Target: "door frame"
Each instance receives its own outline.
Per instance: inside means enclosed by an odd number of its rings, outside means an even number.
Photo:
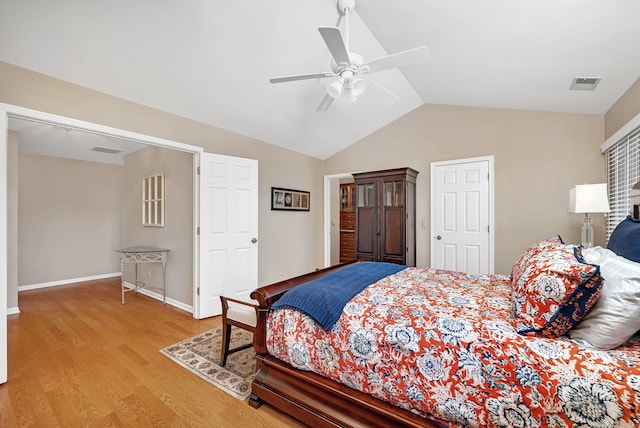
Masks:
[[[8,270],[7,249],[8,242],[7,229],[7,185],[7,173],[8,121],[10,117],[73,128],[96,134],[125,139],[148,145],[162,147],[192,153],[194,165],[193,172],[193,214],[194,218],[193,237],[194,244],[193,249],[194,258],[193,272],[194,276],[193,293],[193,307],[196,308],[197,290],[199,279],[198,275],[199,245],[197,230],[199,222],[199,177],[197,173],[200,162],[200,153],[204,152],[204,148],[161,138],[133,132],[57,115],[0,102],[0,384],[7,382],[7,303]]]
[[[324,210],[323,217],[324,215],[323,226],[324,248],[324,267],[329,267],[331,264],[331,223],[332,219],[331,215],[332,209],[332,204],[331,184],[333,179],[353,178],[353,173],[349,172],[347,173],[340,173],[325,175],[324,178]]]
[[[436,167],[465,163],[488,162],[489,185],[488,188],[489,225],[488,259],[489,269],[488,273],[493,274],[495,270],[495,226],[494,222],[495,218],[494,205],[494,155],[468,158],[434,162],[431,163],[430,178],[430,217],[431,217],[430,228],[431,241],[430,246],[430,265],[435,266],[435,232],[436,227],[435,220],[435,182],[434,175]]]

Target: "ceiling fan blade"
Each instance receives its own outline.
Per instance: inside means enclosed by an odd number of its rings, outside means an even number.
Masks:
[[[341,64],[339,63],[349,64],[350,60],[346,46],[339,28],[335,27],[319,27],[319,30],[332,56],[336,63]]]
[[[372,79],[368,77],[364,78],[364,79],[380,89],[386,93],[390,95],[396,99],[399,99],[399,96],[379,83]]]
[[[269,79],[270,83],[274,84],[276,83],[280,83],[301,80],[314,79],[319,78],[330,77],[334,77],[339,76],[335,73],[331,72],[326,72],[322,73],[313,73],[307,74],[286,76],[274,78]]]
[[[416,48],[373,60],[363,64],[361,71],[371,73],[393,68],[402,67],[422,63],[428,61],[430,54],[428,49],[425,45],[420,47]]]
[[[334,98],[327,94],[325,96],[319,105],[316,110],[316,112],[320,112],[328,110],[334,100]]]

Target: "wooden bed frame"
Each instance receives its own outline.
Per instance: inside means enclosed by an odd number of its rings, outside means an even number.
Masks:
[[[283,295],[287,290],[305,282],[318,278],[355,262],[348,262],[259,288],[251,293],[251,297],[259,302],[258,320],[254,335],[254,345],[257,361],[257,374],[252,384],[252,392],[249,403],[252,407],[257,408],[265,402],[287,414],[311,426],[356,427],[360,426],[401,427],[439,427],[435,423],[410,412],[311,372],[296,369],[284,362],[268,354],[266,346],[266,321],[271,305]]]

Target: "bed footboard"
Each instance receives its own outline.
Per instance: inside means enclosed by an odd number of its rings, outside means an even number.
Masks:
[[[252,385],[252,392],[250,400],[251,407],[259,407],[263,401],[310,426],[355,427],[438,427],[438,425],[419,416],[311,372],[298,370],[270,355],[258,355],[258,373]]]
[[[257,354],[257,373],[252,385],[252,392],[249,403],[252,407],[257,408],[265,402],[287,414],[311,426],[356,427],[437,427],[438,425],[414,414],[311,372],[295,369],[288,364],[268,355],[266,345],[266,329],[268,313],[272,305],[288,290],[306,282],[316,279],[353,263],[358,263],[354,261],[341,264],[259,288],[251,293],[251,298],[259,302],[259,309],[253,344]]]
[[[266,322],[268,314],[272,304],[276,301],[288,290],[306,282],[319,278],[329,273],[340,269],[357,262],[356,260],[348,262],[322,269],[306,274],[282,281],[256,289],[251,293],[250,297],[259,303],[258,316],[253,342],[255,350],[257,354],[267,354],[266,343]]]

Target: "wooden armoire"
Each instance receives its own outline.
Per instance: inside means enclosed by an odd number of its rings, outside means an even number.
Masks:
[[[355,186],[355,221],[356,257],[363,260],[388,262],[414,266],[416,262],[416,216],[415,212],[416,186],[416,179],[418,172],[410,168],[393,169],[353,174]]]

